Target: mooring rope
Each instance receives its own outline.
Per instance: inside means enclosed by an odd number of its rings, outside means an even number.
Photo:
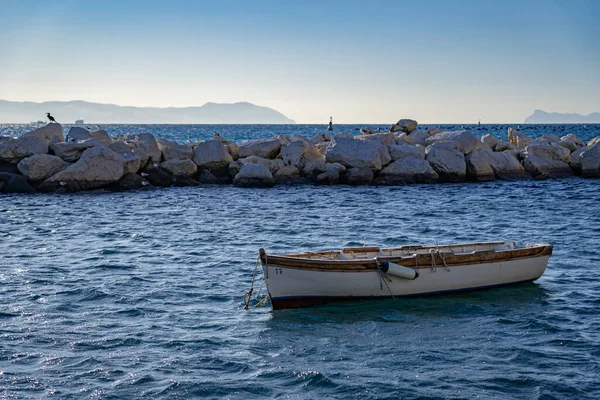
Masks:
[[[247,310],[249,309],[249,305],[252,295],[253,291],[253,287],[260,259],[260,254],[257,258],[256,263],[253,274],[251,284],[249,291],[244,294],[244,302],[245,304],[244,309]]]
[[[395,300],[396,298],[393,294],[393,293],[387,282],[384,278],[385,273],[382,270],[379,262],[376,257],[375,260],[380,281],[380,287],[383,292],[383,284],[384,282],[392,298]]]

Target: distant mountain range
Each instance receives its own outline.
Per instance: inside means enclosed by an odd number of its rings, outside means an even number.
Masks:
[[[87,123],[131,123],[144,124],[161,123],[184,124],[295,124],[295,122],[274,109],[260,106],[245,102],[229,104],[207,103],[202,106],[190,107],[171,107],[167,108],[122,106],[111,104],[96,103],[77,100],[64,102],[54,101],[38,103],[32,102],[17,102],[0,100],[0,123],[28,123],[39,120],[46,120],[46,113],[50,112],[60,123],[73,123],[77,120],[83,120]]]
[[[583,115],[575,113],[551,113],[540,110],[535,110],[533,114],[525,119],[525,123],[535,124],[558,123],[568,124],[573,123],[600,123],[600,113],[594,113],[587,115]]]

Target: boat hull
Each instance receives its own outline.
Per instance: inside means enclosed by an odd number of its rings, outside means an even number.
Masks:
[[[506,259],[481,263],[455,264],[448,267],[437,265],[433,267],[418,267],[418,278],[411,280],[380,273],[377,269],[347,270],[343,269],[327,270],[277,264],[274,259],[263,263],[263,269],[273,309],[295,308],[341,301],[403,297],[426,296],[454,292],[469,291],[533,281],[541,277],[545,270],[550,255],[542,253],[536,256],[512,259]]]

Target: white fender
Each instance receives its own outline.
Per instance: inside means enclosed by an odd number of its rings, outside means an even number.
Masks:
[[[405,279],[412,280],[416,279],[419,275],[415,269],[406,267],[390,262],[378,262],[380,268],[382,272],[391,275],[399,277]]]

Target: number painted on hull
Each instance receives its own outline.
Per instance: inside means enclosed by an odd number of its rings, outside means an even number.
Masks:
[[[278,275],[282,274],[283,272],[282,268],[275,268],[274,271],[275,269],[275,274]]]

